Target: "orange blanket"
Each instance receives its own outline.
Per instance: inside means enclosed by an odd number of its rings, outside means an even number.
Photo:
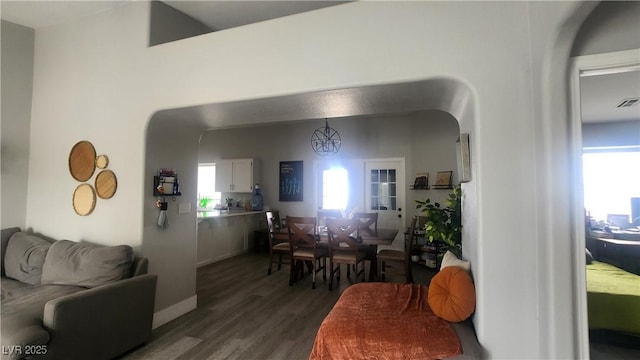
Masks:
[[[427,303],[428,288],[423,285],[382,283],[358,283],[346,289],[319,328],[310,357],[314,360],[323,359],[440,359],[457,355],[462,353],[460,341],[448,322],[436,316]]]

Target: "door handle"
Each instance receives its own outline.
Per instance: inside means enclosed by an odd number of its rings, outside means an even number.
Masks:
[[[402,215],[400,214],[397,215],[398,218],[402,218]]]

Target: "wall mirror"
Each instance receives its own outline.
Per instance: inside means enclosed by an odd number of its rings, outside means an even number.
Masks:
[[[69,170],[73,178],[78,181],[83,182],[89,180],[95,171],[96,161],[96,152],[94,147],[89,141],[80,141],[73,146],[69,155]]]

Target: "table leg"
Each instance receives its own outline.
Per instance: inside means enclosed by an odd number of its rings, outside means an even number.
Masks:
[[[376,256],[377,252],[377,246],[373,245],[369,245],[369,251],[370,251],[372,255],[370,261],[370,269],[369,280],[370,282],[378,280],[377,277],[377,260]]]

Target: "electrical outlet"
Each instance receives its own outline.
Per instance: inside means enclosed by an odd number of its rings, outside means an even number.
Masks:
[[[179,206],[179,213],[182,214],[191,213],[191,203],[189,202],[185,202],[187,203],[180,203]]]

